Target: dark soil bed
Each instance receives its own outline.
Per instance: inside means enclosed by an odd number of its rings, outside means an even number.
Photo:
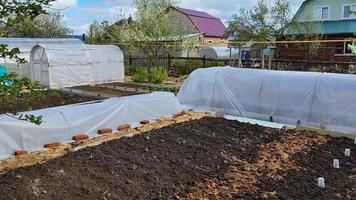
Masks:
[[[181,199],[339,199],[356,199],[356,150],[352,140],[345,138],[337,139],[308,132],[285,131],[265,128],[255,125],[246,124],[217,118],[206,118],[201,120],[188,122],[152,131],[148,133],[105,143],[99,146],[87,148],[67,155],[61,158],[49,161],[41,165],[14,170],[0,177],[0,199]],[[324,177],[326,181],[326,189],[317,188],[317,177]],[[340,159],[341,169],[333,169],[332,162],[335,157]],[[345,157],[343,153],[345,148],[351,148],[352,157]]]
[[[140,94],[136,92],[125,91],[117,89],[113,89],[100,87],[94,86],[76,86],[78,87],[73,87],[73,89],[76,89],[91,92],[97,92],[100,96],[100,93],[102,93],[117,96],[128,96]]]
[[[36,101],[32,102],[32,110],[35,110],[45,108],[60,106],[78,103],[87,102],[96,100],[100,99],[96,98],[85,96],[74,94],[58,91],[53,91],[47,90],[49,91],[45,91],[45,97],[40,100],[41,101]],[[23,98],[17,100],[12,106],[15,106],[17,111],[28,111],[28,107],[26,105],[27,99],[25,95]],[[3,114],[9,112],[13,112],[13,110],[8,110],[5,108],[0,106],[0,114]]]

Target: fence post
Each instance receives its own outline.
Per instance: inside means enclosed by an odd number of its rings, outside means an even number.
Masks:
[[[265,49],[261,48],[261,68],[264,69],[265,67],[265,63],[264,50]]]
[[[242,68],[242,49],[243,48],[239,47],[239,54],[238,67],[241,68]]]
[[[132,57],[133,56],[129,55],[129,65],[132,65]]]
[[[169,53],[168,55],[168,67],[170,70],[171,66],[171,57]]]
[[[204,54],[203,61],[203,66],[205,69],[206,65],[206,56]]]
[[[270,48],[269,54],[269,58],[268,69],[271,70],[272,68],[272,53]]]

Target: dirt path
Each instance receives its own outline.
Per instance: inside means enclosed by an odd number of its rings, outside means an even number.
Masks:
[[[150,132],[107,142],[98,146],[86,148],[66,155],[60,158],[51,160],[39,165],[14,170],[0,177],[0,199],[264,199],[352,199],[356,197],[356,155],[352,153],[352,157],[343,157],[344,148],[351,148],[351,153],[356,150],[352,140],[344,138],[336,139],[305,132],[283,131],[211,117],[195,121],[186,122],[150,131]],[[321,176],[325,177],[327,188],[321,189],[316,187],[316,179]],[[333,158],[339,158],[341,163],[341,169],[336,170],[331,167]]]

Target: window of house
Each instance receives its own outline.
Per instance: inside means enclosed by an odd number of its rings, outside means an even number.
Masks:
[[[328,20],[329,18],[329,6],[318,6],[314,7],[313,15],[315,19],[320,20]]]
[[[356,4],[345,4],[347,5],[343,5],[343,18],[346,19],[356,19],[356,14],[351,13],[351,11],[355,11],[356,13]]]

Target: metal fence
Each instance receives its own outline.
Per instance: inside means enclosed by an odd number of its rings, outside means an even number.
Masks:
[[[300,60],[278,59],[273,58],[259,59],[244,59],[240,61],[237,59],[211,59],[204,57],[174,57],[168,56],[166,57],[160,57],[157,59],[158,63],[156,63],[157,66],[165,68],[170,72],[170,74],[175,76],[188,74],[198,68],[203,68],[217,66],[228,66],[246,68],[266,69],[277,70],[300,71],[329,72],[336,73],[341,73],[356,74],[356,60],[351,62],[320,61],[308,60]],[[139,57],[125,56],[125,66],[146,67],[150,67],[149,58],[145,57]]]

